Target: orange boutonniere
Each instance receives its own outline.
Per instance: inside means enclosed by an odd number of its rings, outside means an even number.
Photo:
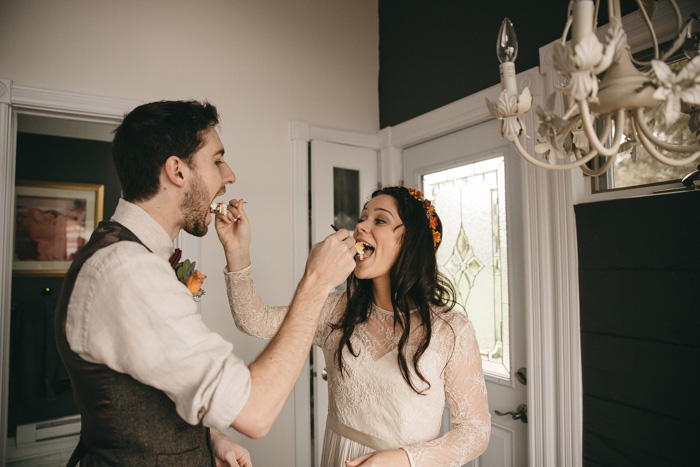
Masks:
[[[207,276],[195,269],[196,262],[190,262],[187,258],[184,262],[180,262],[174,267],[178,280],[188,287],[196,302],[206,293],[202,288],[203,281]]]

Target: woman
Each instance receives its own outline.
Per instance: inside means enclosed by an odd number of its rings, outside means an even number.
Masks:
[[[463,313],[456,311],[452,286],[438,271],[435,254],[441,238],[441,224],[435,210],[419,191],[402,187],[387,187],[375,192],[364,207],[354,233],[354,239],[365,248],[356,258],[356,268],[347,281],[347,292],[335,292],[328,297],[313,343],[323,349],[327,365],[329,390],[329,410],[321,465],[325,467],[352,466],[424,466],[461,465],[480,455],[489,443],[490,421],[480,355],[472,324]],[[254,289],[247,251],[250,239],[248,222],[239,200],[236,222],[230,230],[237,239],[238,254],[227,255],[230,270],[239,271],[227,273],[228,294],[235,321],[241,331],[265,339],[274,336],[287,311],[287,307],[270,307],[263,304]],[[445,400],[450,403],[453,428],[440,438],[439,433]]]

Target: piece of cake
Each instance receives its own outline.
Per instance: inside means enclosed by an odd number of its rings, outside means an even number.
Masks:
[[[228,205],[224,203],[212,203],[210,206],[210,212],[213,213],[220,214],[224,216],[228,215],[227,214],[227,209]]]
[[[357,252],[357,254],[360,260],[362,260],[364,256],[364,253],[365,247],[361,242],[360,244],[359,242],[354,245]]]

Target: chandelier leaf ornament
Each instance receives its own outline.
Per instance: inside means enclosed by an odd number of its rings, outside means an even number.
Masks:
[[[545,106],[538,105],[535,111],[539,120],[536,131],[538,135],[534,157],[521,145],[520,136],[529,136],[521,117],[531,110],[533,98],[527,86],[519,95],[514,64],[518,49],[515,31],[509,19],[505,18],[499,32],[497,47],[500,68],[502,91],[495,102],[487,98],[486,102],[490,115],[501,120],[501,136],[511,141],[521,156],[538,167],[554,170],[565,170],[578,167],[587,175],[598,176],[606,172],[620,152],[630,151],[632,159],[636,160],[641,146],[656,160],[671,166],[683,166],[700,158],[700,61],[698,35],[692,33],[691,23],[700,20],[694,13],[683,25],[679,8],[674,0],[669,0],[676,14],[677,36],[668,50],[661,54],[651,20],[655,5],[653,0],[636,0],[653,42],[654,58],[647,64],[632,57],[622,24],[619,0],[607,1],[610,24],[603,41],[598,39],[595,30],[600,0],[571,0],[563,36],[554,46],[551,63],[565,83],[547,98]],[[683,114],[689,114],[688,127],[696,138],[689,144],[673,144],[655,136],[653,129],[659,122],[645,120],[645,113],[661,104],[665,110],[665,127],[675,124]],[[690,60],[676,73],[665,63],[666,59],[681,48]],[[557,94],[563,95],[564,115],[555,114]],[[587,164],[596,157],[602,157],[603,163],[594,169]],[[603,123],[598,133],[595,127],[596,119]],[[566,42],[571,30],[571,42]],[[682,154],[670,156],[669,152]]]

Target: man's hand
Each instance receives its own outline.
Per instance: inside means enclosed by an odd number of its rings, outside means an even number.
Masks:
[[[355,268],[354,258],[356,251],[354,247],[355,241],[346,229],[340,229],[312,247],[310,254],[307,260],[304,277],[312,281],[312,283],[327,288],[327,293],[343,282]]]
[[[231,440],[226,436],[220,432],[214,429],[210,429],[211,439],[217,467],[252,467],[252,464],[249,452],[244,448]]]
[[[362,456],[356,458],[350,461],[346,461],[345,464],[348,467],[410,467],[410,462],[407,453],[402,449],[393,449],[391,450],[384,450],[378,451]]]

